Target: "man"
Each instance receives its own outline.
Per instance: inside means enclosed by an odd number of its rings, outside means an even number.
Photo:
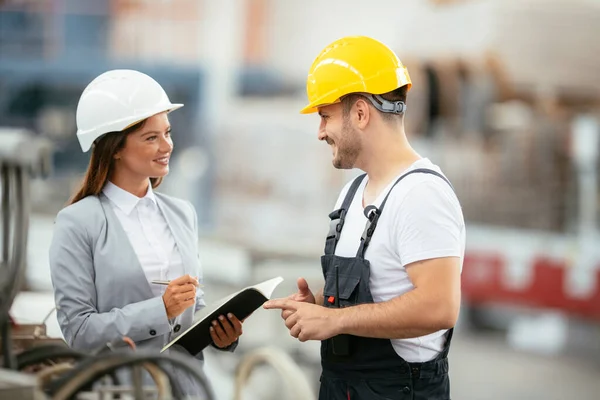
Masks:
[[[266,309],[279,309],[291,335],[302,341],[320,339],[322,366],[319,400],[376,399],[450,399],[447,355],[460,304],[460,277],[465,244],[465,227],[461,208],[451,186],[438,167],[411,148],[404,131],[403,118],[406,107],[406,96],[412,85],[408,72],[394,52],[380,42],[367,37],[346,37],[327,46],[313,63],[307,81],[309,104],[301,113],[318,112],[321,119],[318,137],[332,146],[334,167],[342,169],[358,168],[366,172],[345,186],[330,217],[330,229],[321,261],[325,282],[323,289],[314,294],[302,277],[298,281],[298,294],[264,303]]]

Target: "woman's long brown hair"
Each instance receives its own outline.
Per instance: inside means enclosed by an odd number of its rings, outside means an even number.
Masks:
[[[68,204],[73,204],[90,195],[98,195],[101,191],[113,173],[115,160],[114,156],[117,152],[125,147],[126,140],[128,135],[142,128],[145,124],[146,120],[144,120],[120,132],[111,132],[106,134],[98,140],[93,147],[90,160],[82,183]],[[150,178],[151,184],[153,188],[158,187],[162,181],[162,177]]]

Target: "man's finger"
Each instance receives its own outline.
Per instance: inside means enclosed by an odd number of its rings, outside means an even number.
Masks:
[[[282,319],[286,320],[296,311],[288,310],[286,309],[281,312],[281,315]]]
[[[307,294],[309,290],[309,287],[307,281],[303,278],[298,278],[297,282],[297,286],[300,293],[305,294]]]
[[[266,302],[263,304],[263,308],[268,309],[280,309],[297,310],[298,304],[298,302],[296,301],[291,300],[287,299],[275,299]]]
[[[285,320],[285,324],[288,329],[290,329],[295,326],[299,318],[297,313],[295,313]]]
[[[300,342],[307,342],[305,341],[309,340],[309,335],[304,332],[300,332],[297,337]]]
[[[296,338],[300,335],[301,331],[299,324],[297,324],[293,326],[292,327],[290,330],[290,335]]]

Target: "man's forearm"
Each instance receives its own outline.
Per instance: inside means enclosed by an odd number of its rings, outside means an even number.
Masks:
[[[403,295],[386,302],[359,305],[336,310],[336,317],[339,333],[366,337],[396,339],[411,338],[422,336],[444,329],[448,329],[455,324],[458,312],[458,307],[454,302],[437,299],[426,296],[415,289]]]

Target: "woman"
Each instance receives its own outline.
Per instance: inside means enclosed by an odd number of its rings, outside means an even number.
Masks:
[[[77,137],[84,153],[92,148],[90,162],[82,185],[66,208],[58,212],[50,253],[50,264],[59,324],[68,345],[76,349],[92,351],[111,343],[120,343],[125,336],[133,340],[138,348],[148,348],[158,351],[190,326],[195,312],[204,306],[203,292],[199,287],[202,275],[198,254],[198,237],[197,216],[192,203],[154,192],[169,171],[169,161],[173,148],[168,113],[184,105],[171,103],[162,87],[149,76],[133,70],[113,70],[100,75],[90,83],[81,96],[77,109]],[[231,315],[212,322],[211,334],[215,348],[233,351],[242,332],[241,322]],[[155,280],[171,280],[168,285],[155,284]],[[192,355],[202,364],[203,357],[201,353]]]

